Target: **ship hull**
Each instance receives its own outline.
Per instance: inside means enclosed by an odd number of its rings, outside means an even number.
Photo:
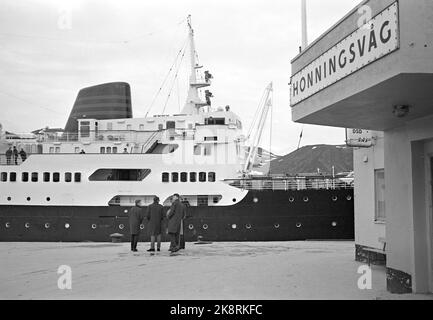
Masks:
[[[340,189],[338,190],[295,190],[291,191],[275,190],[250,191],[242,201],[232,206],[208,206],[188,207],[187,216],[184,222],[185,241],[195,241],[201,236],[203,240],[214,241],[276,241],[318,239],[354,239],[354,210],[352,189]],[[61,241],[65,242],[88,241],[102,242],[111,241],[110,235],[116,233],[123,234],[122,241],[130,241],[127,207],[108,206],[0,206],[0,241]],[[149,241],[147,225],[145,220],[140,237],[140,241]],[[163,241],[168,237],[163,233]]]

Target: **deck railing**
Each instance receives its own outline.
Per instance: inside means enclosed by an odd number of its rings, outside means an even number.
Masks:
[[[282,190],[286,191],[291,190],[310,190],[308,189],[317,190],[324,189],[328,190],[337,189],[353,189],[353,180],[351,179],[319,177],[289,177],[285,178],[261,177],[260,178],[244,179],[228,179],[223,181],[232,186],[246,190]]]

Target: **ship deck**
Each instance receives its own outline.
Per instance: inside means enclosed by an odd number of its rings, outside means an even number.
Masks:
[[[147,251],[149,243],[139,243],[139,252],[134,254],[129,251],[129,243],[52,243],[0,242],[0,299],[265,299],[433,299],[433,295],[394,295],[386,292],[386,279],[385,268],[380,266],[372,266],[372,290],[359,290],[357,284],[360,275],[357,271],[362,264],[354,261],[354,243],[349,241],[301,241],[297,242],[217,242],[199,245],[192,243],[186,243],[186,250],[177,256],[168,256],[168,243],[163,243],[162,251],[152,256]],[[60,276],[57,272],[60,265],[69,265],[72,271],[72,290],[60,290],[56,284]]]

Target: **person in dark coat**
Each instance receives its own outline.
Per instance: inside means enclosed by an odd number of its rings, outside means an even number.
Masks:
[[[9,149],[6,151],[5,156],[6,154],[7,165],[10,165],[11,163],[12,153],[13,155],[12,149],[10,146]]]
[[[27,157],[27,155],[26,153],[23,149],[22,147],[19,153],[21,157],[23,163],[26,159]]]
[[[137,245],[140,232],[140,226],[144,218],[142,204],[141,205],[141,200],[136,200],[135,203],[135,207],[132,207],[129,211],[129,222],[130,226],[131,242],[131,251],[137,252]]]
[[[147,211],[147,216],[149,231],[151,239],[151,243],[150,247],[149,252],[155,252],[155,237],[157,240],[157,251],[160,251],[161,246],[162,226],[162,222],[164,217],[163,210],[163,206],[159,202],[159,198],[154,196],[154,202],[148,206]]]
[[[182,220],[185,216],[185,206],[180,202],[180,198],[179,194],[174,194],[172,198],[172,204],[167,215],[168,219],[168,234],[171,240],[169,251],[173,252],[177,252],[180,248],[179,239],[179,234]]]
[[[12,150],[14,159],[15,166],[16,165],[18,164],[18,156],[19,154],[17,149],[15,145],[13,148],[13,152]]]

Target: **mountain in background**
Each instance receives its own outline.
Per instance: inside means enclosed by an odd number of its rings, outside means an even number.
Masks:
[[[270,163],[270,174],[288,174],[292,175],[306,173],[313,173],[332,174],[332,168],[334,165],[334,174],[345,173],[353,171],[353,149],[344,145],[308,145],[310,146],[305,146],[289,154],[275,158]],[[254,169],[264,173],[268,173],[269,165],[263,165]]]

